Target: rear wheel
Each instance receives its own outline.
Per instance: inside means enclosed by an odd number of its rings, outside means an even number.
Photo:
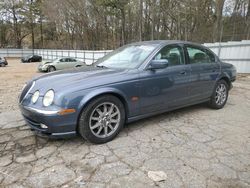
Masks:
[[[216,84],[213,94],[211,97],[209,104],[210,106],[211,107],[215,109],[219,109],[223,108],[227,101],[228,97],[228,91],[229,87],[226,81],[224,80],[219,80]]]
[[[78,130],[81,136],[87,140],[94,143],[98,144],[105,143],[112,140],[120,131],[123,127],[125,120],[125,112],[124,107],[121,101],[116,97],[112,95],[105,95],[95,99],[87,105],[81,113],[78,125]]]
[[[56,68],[53,66],[49,66],[48,68],[48,72],[51,72],[56,71]]]

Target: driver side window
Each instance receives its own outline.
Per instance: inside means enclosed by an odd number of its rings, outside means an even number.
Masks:
[[[66,62],[66,58],[62,58],[61,60],[60,58],[60,62]]]
[[[183,65],[184,63],[184,56],[183,49],[179,46],[173,45],[169,45],[164,47],[163,47],[154,58],[154,60],[164,59],[168,60],[169,66]]]

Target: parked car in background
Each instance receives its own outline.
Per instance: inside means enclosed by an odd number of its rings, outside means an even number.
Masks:
[[[7,65],[8,65],[8,63],[5,57],[0,57],[0,66],[3,67]]]
[[[62,58],[58,58],[52,61],[43,61],[39,64],[38,69],[41,72],[52,72],[58,70],[68,69],[76,67],[80,67],[85,65],[85,63],[74,58],[69,57],[66,57]]]
[[[28,56],[21,58],[21,62],[24,63],[37,62],[41,62],[42,60],[42,56],[36,55],[28,55]]]
[[[19,101],[21,111],[28,125],[39,133],[45,135],[52,137],[64,137],[78,133],[84,138],[93,143],[104,143],[113,139],[122,129],[126,122],[130,122],[150,116],[172,110],[196,104],[206,102],[214,109],[219,109],[223,108],[227,101],[229,91],[232,87],[232,83],[236,78],[236,70],[234,66],[230,64],[221,62],[219,58],[210,50],[203,46],[189,42],[177,41],[147,41],[131,44],[121,47],[98,60],[94,66],[66,71],[61,71],[39,77],[29,81],[23,90],[20,96]]]

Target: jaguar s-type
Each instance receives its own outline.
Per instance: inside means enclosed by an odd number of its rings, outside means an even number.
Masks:
[[[230,64],[222,62],[211,50],[201,45],[182,41],[144,41],[123,46],[106,55],[91,66],[47,74],[31,80],[24,86],[19,98],[19,105],[23,116],[27,123],[36,133],[50,137],[66,137],[78,134],[88,141],[95,143],[104,143],[113,139],[122,129],[124,124],[157,114],[176,109],[200,103],[206,103],[211,107],[215,109],[219,109],[223,108],[227,101],[229,91],[232,87],[232,83],[236,78],[236,70],[234,66]]]

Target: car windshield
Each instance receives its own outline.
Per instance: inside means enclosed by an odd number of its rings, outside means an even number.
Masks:
[[[32,57],[34,55],[28,55],[23,58],[26,58],[27,59]]]
[[[142,44],[140,45],[130,45],[119,48],[100,59],[95,63],[97,67],[117,68],[119,68],[132,69],[137,67],[153,52],[157,45],[155,44]]]

